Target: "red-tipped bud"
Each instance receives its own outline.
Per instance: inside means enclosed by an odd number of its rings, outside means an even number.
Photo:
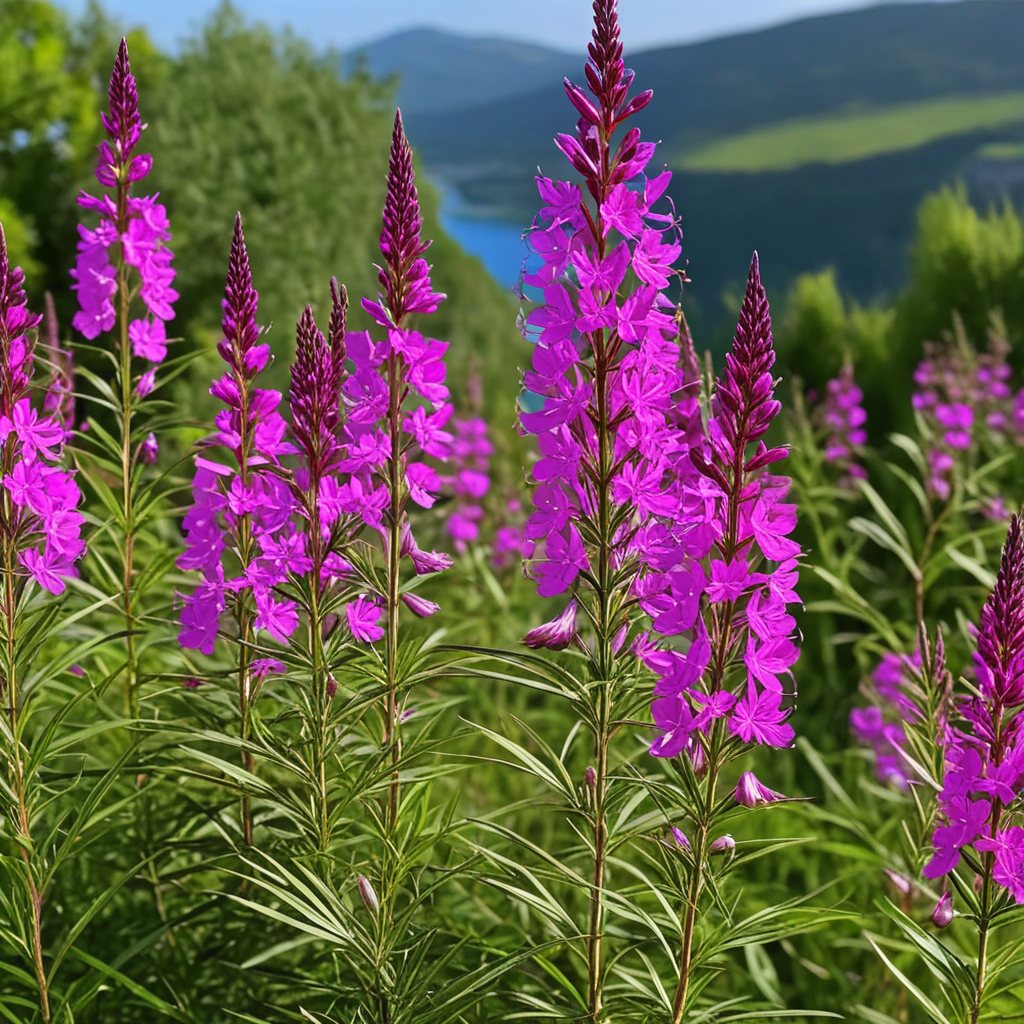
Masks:
[[[623,107],[620,110],[617,116],[617,120],[622,121],[637,113],[648,105],[653,97],[653,90],[645,90],[634,97]]]
[[[570,101],[583,118],[591,124],[600,125],[600,113],[594,105],[586,96],[580,87],[573,84],[568,78],[564,78],[564,86],[566,94]]]

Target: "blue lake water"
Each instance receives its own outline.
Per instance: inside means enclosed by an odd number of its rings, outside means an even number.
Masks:
[[[440,215],[441,223],[447,233],[460,244],[465,251],[479,258],[493,278],[504,289],[512,289],[519,280],[524,260],[530,257],[528,269],[533,269],[538,262],[537,257],[529,254],[522,234],[525,226],[501,220],[469,215],[455,193],[449,189],[444,189]]]

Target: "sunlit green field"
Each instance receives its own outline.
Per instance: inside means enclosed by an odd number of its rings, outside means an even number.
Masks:
[[[674,161],[674,166],[693,172],[757,172],[789,170],[810,163],[839,164],[926,145],[940,138],[977,130],[992,129],[1024,122],[1024,91],[989,95],[923,101],[858,112],[787,120],[714,141]]]

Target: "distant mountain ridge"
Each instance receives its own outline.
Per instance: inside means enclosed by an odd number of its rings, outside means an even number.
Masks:
[[[557,82],[578,62],[574,56],[541,46],[507,39],[464,37],[430,28],[415,28],[397,33],[354,50],[342,58],[342,70],[349,73],[361,57],[375,78],[399,74],[398,102],[405,114],[436,113],[444,115],[457,110],[527,93],[552,81]]]
[[[671,192],[685,230],[684,255],[690,257],[691,299],[713,320],[723,293],[740,285],[752,247],[759,248],[767,278],[781,288],[798,272],[835,265],[843,287],[863,301],[896,289],[901,283],[916,207],[925,192],[961,178],[982,201],[1007,196],[1024,206],[1024,0],[963,0],[951,3],[899,3],[804,19],[755,32],[635,53],[625,52],[639,88],[653,88],[655,100],[637,119],[645,138],[662,140],[656,159],[676,171]],[[447,82],[439,65],[452,62],[449,36],[434,49],[423,34],[412,40],[417,56],[405,79],[418,104],[404,108],[408,133],[431,175],[457,188],[468,207],[526,224],[536,209],[534,174],[571,175],[551,141],[557,132],[572,130],[577,117],[560,89],[562,74],[581,82],[585,54],[567,57],[549,50],[518,79],[523,54],[503,59],[497,50],[481,60],[481,40],[462,40],[463,70],[476,65],[480,78],[462,77],[459,96],[438,87],[432,99],[420,82],[423,76]],[[820,149],[847,131],[846,159]],[[805,137],[822,124],[829,129],[816,150]],[[919,130],[918,118],[930,118],[926,132],[900,132],[901,120]],[[771,161],[758,147],[775,146]]]

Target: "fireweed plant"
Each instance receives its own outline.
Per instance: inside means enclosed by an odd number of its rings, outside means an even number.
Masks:
[[[440,606],[416,592],[422,580],[450,567],[451,556],[419,547],[413,532],[415,509],[430,509],[442,489],[438,466],[448,458],[455,437],[445,428],[452,411],[445,379],[445,343],[422,335],[412,319],[431,313],[445,297],[431,287],[409,145],[398,113],[395,120],[380,244],[379,295],[361,302],[379,331],[348,332],[346,289],[331,281],[332,307],[326,336],[308,305],[299,320],[288,394],[290,425],[278,410],[282,395],[255,384],[272,356],[256,325],[257,301],[239,218],[232,244],[219,352],[229,367],[210,389],[228,407],[217,416],[217,431],[200,447],[180,569],[201,572],[203,581],[182,600],[180,641],[187,650],[214,657],[219,642],[234,647],[242,765],[241,835],[245,846],[275,846],[283,829],[295,828],[299,845],[245,855],[251,883],[290,913],[238,896],[243,905],[328,942],[348,968],[333,987],[329,1011],[376,1021],[446,1020],[479,998],[479,991],[517,961],[467,969],[437,997],[436,970],[461,954],[462,943],[429,920],[440,882],[458,876],[457,864],[436,875],[428,855],[442,856],[453,810],[431,808],[426,781],[435,769],[416,765],[435,742],[431,736],[443,701],[425,691],[434,640],[409,625],[435,614]],[[463,428],[458,474],[481,476],[479,460],[489,452],[477,423]],[[407,721],[417,725],[409,748],[402,736]],[[257,777],[259,763],[267,762],[272,784]],[[472,476],[465,493],[482,493]]]
[[[646,177],[655,148],[630,127],[615,146],[612,136],[652,99],[649,91],[627,98],[633,75],[623,65],[616,3],[598,0],[586,79],[592,95],[566,80],[565,91],[580,116],[576,135],[559,135],[555,141],[584,184],[537,178],[543,206],[527,237],[543,266],[523,280],[543,297],[525,318],[526,334],[535,344],[519,423],[536,437],[541,457],[532,468],[534,510],[525,524],[525,539],[536,547],[529,565],[540,597],[569,599],[556,618],[527,632],[522,643],[535,651],[575,649],[585,668],[541,655],[505,656],[533,675],[533,684],[567,697],[589,736],[591,762],[576,785],[566,766],[572,735],[547,771],[519,744],[499,738],[525,768],[555,784],[575,821],[587,869],[570,867],[536,850],[568,882],[588,893],[587,918],[568,932],[564,916],[548,925],[580,954],[585,988],[565,985],[583,1017],[598,1024],[616,1001],[633,1011],[630,989],[657,1001],[674,1023],[694,1017],[716,953],[711,931],[698,926],[731,862],[735,843],[722,827],[738,811],[784,800],[749,771],[727,779],[726,768],[755,746],[790,746],[792,690],[786,683],[798,653],[787,605],[794,603],[800,546],[787,537],[796,524],[795,507],[785,502],[788,481],[767,471],[788,454],[762,440],[777,413],[770,318],[755,254],[727,368],[702,403],[699,368],[689,337],[665,293],[681,250],[675,216],[651,211],[669,184],[669,171]],[[643,920],[629,895],[615,890],[612,875],[625,847],[668,825],[665,873],[679,910],[653,929],[676,965],[668,986],[647,959],[648,976],[623,960],[626,950],[613,942],[608,918]],[[648,788],[660,810],[637,814],[644,796],[623,729],[651,700],[647,671],[655,675],[651,753],[673,771],[674,783],[655,775]],[[568,1012],[540,998],[534,1004],[552,1015]],[[737,935],[754,926],[733,922]]]
[[[79,308],[71,325],[88,343],[113,335],[113,348],[79,343],[76,349],[96,361],[91,369],[79,364],[76,371],[96,392],[91,401],[102,413],[89,418],[81,436],[84,475],[102,505],[106,520],[89,544],[95,571],[120,588],[126,649],[123,671],[125,706],[134,717],[139,712],[139,601],[165,574],[174,561],[163,544],[147,544],[144,572],[137,571],[137,547],[150,539],[143,531],[157,522],[163,478],[144,480],[145,468],[155,462],[160,447],[157,432],[175,423],[164,404],[148,399],[158,386],[156,372],[168,356],[167,322],[174,318],[175,291],[168,214],[156,195],[137,196],[132,188],[152,171],[152,157],[137,151],[144,125],[140,121],[138,93],[125,42],[122,38],[109,83],[108,110],[101,115],[107,138],[100,143],[96,178],[105,191],[97,197],[83,192],[78,205],[100,220],[94,228],[79,224],[78,254],[72,275]],[[182,360],[171,360],[161,384],[185,367]]]
[[[890,873],[903,895],[898,908],[887,900],[882,907],[939,980],[939,999],[932,999],[883,951],[881,939],[870,940],[887,966],[933,1021],[973,1024],[994,1014],[1005,1020],[1020,1012],[1021,996],[1011,977],[1019,961],[1020,904],[1024,903],[1024,860],[1022,856],[1020,742],[1021,708],[1024,704],[1024,543],[1019,516],[1010,520],[994,586],[972,631],[976,642],[959,691],[948,668],[941,630],[932,646],[922,626],[919,647],[913,656],[888,656],[875,674],[876,693],[882,697],[881,706],[855,712],[851,723],[862,740],[875,746],[879,773],[891,785],[910,793],[915,814],[905,820],[903,861]],[[929,901],[931,932],[911,915],[918,892]],[[949,931],[936,943],[934,929]],[[879,728],[884,713],[890,724]]]
[[[23,271],[9,262],[3,227],[0,223],[0,440],[3,472],[0,511],[2,590],[0,615],[0,870],[0,957],[16,992],[3,1002],[8,1014],[18,1006],[18,1020],[71,1020],[95,996],[66,982],[61,966],[76,949],[76,940],[98,907],[90,908],[81,920],[69,921],[51,902],[72,856],[80,854],[109,827],[103,802],[119,779],[124,761],[106,770],[77,743],[70,714],[90,696],[70,684],[68,670],[97,643],[83,636],[78,624],[103,609],[103,595],[68,613],[63,600],[83,554],[81,492],[65,460],[66,429],[60,413],[67,408],[67,377],[58,375],[48,387],[33,383],[40,318],[27,309]],[[98,722],[90,732],[94,741],[124,724],[116,718]],[[70,798],[77,810],[53,810]]]
[[[501,475],[507,441],[478,397],[460,419],[446,387],[446,344],[429,336],[442,295],[433,288],[412,157],[399,114],[392,128],[376,295],[361,302],[372,329],[352,331],[346,290],[334,280],[299,317],[288,387],[274,390],[274,338],[265,331],[241,219],[223,224],[227,270],[212,396],[222,406],[187,459],[188,506],[172,509],[176,480],[150,464],[172,462],[179,414],[157,396],[188,363],[169,356],[176,297],[167,214],[156,195],[135,194],[149,174],[135,83],[123,40],[110,79],[97,177],[103,193],[82,196],[71,347],[63,343],[52,300],[40,320],[0,230],[0,1018],[21,1022],[296,1020],[366,1024],[452,1024],[509,1019],[697,1023],[815,1015],[814,998],[861,1021],[954,1024],[1020,1018],[1024,884],[1024,536],[1017,516],[1024,412],[998,322],[983,352],[959,328],[924,351],[904,434],[870,440],[855,366],[846,365],[810,410],[797,389],[783,418],[768,305],[755,255],[731,349],[716,373],[700,365],[677,299],[682,235],[651,145],[632,124],[652,94],[630,95],[614,0],[597,0],[585,87],[565,83],[577,129],[556,139],[573,172],[537,180],[542,206],[527,236],[539,264],[523,280],[535,300],[520,320],[533,347],[517,414],[521,432],[536,448],[525,492]],[[748,862],[793,841],[768,837],[799,817],[830,840],[759,876]],[[815,751],[813,730],[792,728],[798,673],[802,713],[825,701],[848,750]],[[763,749],[796,746],[820,800],[779,807],[811,788]],[[858,915],[822,908],[809,890],[838,877]],[[835,958],[824,963],[795,932],[828,926]],[[517,650],[483,648],[480,638],[519,636]],[[800,880],[796,899],[778,895],[783,871]],[[460,731],[486,708],[513,712]]]
[[[958,729],[979,752],[986,779],[985,729],[961,723],[964,705],[947,664],[964,666],[968,693],[982,694],[983,663],[992,660],[975,624],[987,593],[1002,593],[1014,527],[1000,563],[998,543],[1005,537],[1010,508],[1020,502],[1014,387],[997,322],[984,352],[976,350],[955,318],[953,333],[941,342],[926,345],[911,397],[916,432],[891,435],[886,449],[864,448],[864,475],[850,485],[842,480],[843,462],[821,463],[821,450],[808,449],[806,440],[821,412],[805,417],[793,433],[798,501],[814,529],[815,581],[806,589],[814,614],[804,619],[805,649],[822,662],[822,675],[835,675],[837,640],[850,646],[863,675],[862,701],[849,712],[849,730],[878,781],[860,781],[869,801],[858,800],[801,739],[811,764],[842,807],[811,809],[824,831],[852,834],[876,869],[875,917],[867,933],[887,968],[853,997],[857,1004],[913,1020],[915,999],[933,1021],[976,1021],[982,998],[989,1013],[1016,1010],[1008,977],[997,983],[979,953],[981,933],[995,934],[1012,915],[990,917],[979,902],[985,873],[984,830],[977,807],[979,831],[964,839],[971,828],[946,790],[958,756],[948,745]],[[952,875],[935,850],[948,838],[968,844],[977,837],[983,851],[967,853],[978,866],[978,887],[964,907]],[[978,927],[973,937],[959,921],[936,944],[934,928],[947,928],[958,909]],[[996,974],[1014,967],[1011,955],[996,956]],[[994,629],[991,597],[982,618]],[[917,953],[918,963],[900,953],[901,944]],[[857,627],[842,633],[844,619]]]

